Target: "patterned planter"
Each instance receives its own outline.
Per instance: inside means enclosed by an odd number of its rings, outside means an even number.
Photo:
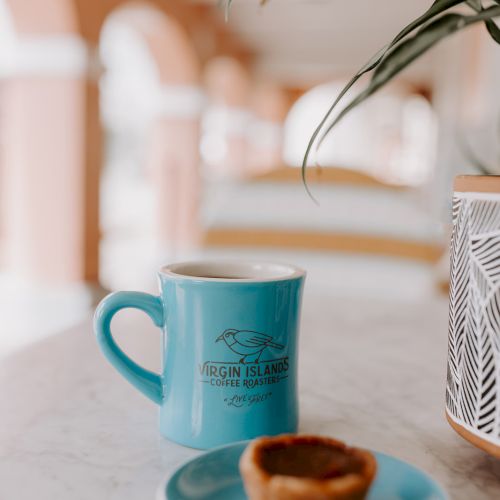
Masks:
[[[456,178],[453,202],[453,228],[451,251],[449,333],[446,402],[446,415],[451,426],[464,438],[493,455],[500,457],[500,176],[461,176]]]

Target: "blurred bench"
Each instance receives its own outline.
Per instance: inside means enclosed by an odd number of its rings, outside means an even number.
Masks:
[[[315,251],[382,255],[435,263],[442,253],[442,238],[440,225],[429,214],[416,189],[387,184],[364,173],[338,168],[310,168],[307,173],[307,180],[311,190],[319,202],[319,207],[308,196],[303,185],[300,168],[286,167],[242,181],[209,187],[206,193],[203,242],[206,247],[282,248]]]

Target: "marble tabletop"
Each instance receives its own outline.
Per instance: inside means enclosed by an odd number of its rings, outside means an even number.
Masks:
[[[301,431],[332,435],[353,444],[396,455],[432,474],[448,491],[452,499],[500,499],[500,462],[464,441],[451,430],[444,418],[444,398],[446,365],[447,305],[443,298],[414,302],[341,298],[310,290],[306,293],[301,333],[300,370],[300,389]],[[157,408],[118,376],[97,350],[90,319],[75,329],[48,338],[7,358],[0,364],[0,500],[48,499],[153,499],[159,483],[177,466],[200,452],[176,445],[161,438],[157,429]],[[152,369],[159,367],[159,332],[138,312],[124,312],[113,324],[118,342],[141,363]]]

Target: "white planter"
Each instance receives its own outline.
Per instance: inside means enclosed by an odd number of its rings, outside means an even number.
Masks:
[[[453,202],[453,230],[451,246],[450,297],[448,364],[446,398],[446,414],[451,425],[461,436],[495,456],[500,457],[500,176],[461,176],[456,178]]]

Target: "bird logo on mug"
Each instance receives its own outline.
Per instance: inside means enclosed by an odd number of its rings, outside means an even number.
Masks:
[[[278,350],[283,350],[284,346],[273,341],[273,337],[263,333],[247,330],[226,329],[221,335],[217,337],[216,342],[223,341],[231,351],[241,356],[238,363],[243,364],[250,362],[258,364],[261,356],[266,348],[270,348]]]
[[[249,330],[227,329],[216,337],[215,343],[224,346],[237,356],[234,361],[230,360],[205,361],[199,364],[200,381],[214,387],[247,391],[251,389],[256,389],[251,395],[246,392],[237,392],[224,398],[227,405],[237,407],[263,402],[272,396],[271,387],[289,377],[289,360],[286,350],[286,346],[274,341],[273,337],[267,334]],[[263,357],[264,351],[275,351],[276,357],[269,353]]]

